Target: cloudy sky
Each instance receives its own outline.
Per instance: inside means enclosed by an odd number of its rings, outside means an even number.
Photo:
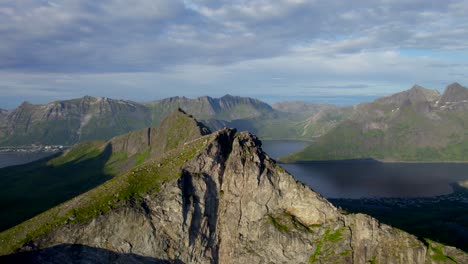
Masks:
[[[220,96],[226,93],[254,97],[268,101],[300,99],[345,104],[389,94],[410,88],[414,83],[442,91],[445,86],[456,81],[467,87],[468,80],[468,1],[414,0],[408,1],[386,0],[325,1],[315,0],[135,0],[131,1],[123,0],[1,0],[0,8],[0,108],[13,108],[25,100],[37,103],[89,95],[145,101],[179,95],[194,97],[203,95]]]

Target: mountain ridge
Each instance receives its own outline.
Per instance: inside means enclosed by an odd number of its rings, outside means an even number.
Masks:
[[[439,99],[442,95],[436,90],[430,90],[418,85],[414,85],[411,89],[397,93],[392,95],[377,99],[374,101],[375,103],[390,104],[398,106],[401,106],[408,101],[413,104],[422,103],[433,103]]]
[[[133,130],[140,128],[139,121],[146,126],[151,125],[144,119],[149,115],[148,111],[138,104],[130,101],[116,100],[103,97],[96,97],[84,96],[86,97],[62,101],[56,101],[46,104],[34,105],[24,101],[17,109],[11,111],[8,115],[3,131],[5,138],[0,141],[3,145],[28,144],[37,143],[70,145],[76,142],[85,140],[104,139]]]
[[[107,140],[117,135],[151,126],[158,126],[166,116],[180,108],[193,114],[199,119],[210,118],[215,118],[227,120],[255,117],[263,115],[274,110],[267,104],[256,99],[244,97],[226,95],[220,98],[201,97],[194,99],[183,97],[173,97],[142,104],[131,101],[110,99],[111,98],[86,96],[79,98],[35,105],[25,101],[16,109],[0,113],[0,145],[13,145],[46,144],[68,145],[87,140]]]

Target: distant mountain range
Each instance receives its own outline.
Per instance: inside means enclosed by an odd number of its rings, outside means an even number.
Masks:
[[[300,129],[294,127],[298,122],[303,121],[312,114],[318,112],[322,109],[330,109],[335,107],[323,104],[299,103],[302,108],[307,108],[306,112],[294,111],[296,103],[289,103],[285,112],[280,111],[285,107],[285,103],[276,110],[271,106],[259,100],[245,97],[227,95],[220,98],[202,97],[191,99],[184,97],[174,97],[143,104],[129,101],[87,96],[77,99],[53,102],[41,105],[35,105],[25,102],[16,109],[10,111],[0,110],[0,145],[10,145],[49,144],[70,145],[89,140],[107,140],[114,136],[142,128],[158,126],[163,119],[172,112],[179,108],[191,114],[215,130],[224,126],[237,127],[242,130],[250,130],[262,136],[273,138],[283,137],[294,138],[300,137]]]
[[[105,98],[98,98],[87,96],[83,98],[63,101],[58,101],[42,105],[35,105],[25,102],[16,109],[10,112],[3,118],[0,135],[0,145],[24,145],[36,143],[41,144],[56,144],[71,145],[77,142],[81,141],[101,139],[108,139],[114,136],[151,125],[151,114],[148,108],[140,104],[128,101]]]
[[[90,140],[107,140],[115,136],[139,129],[158,126],[163,119],[179,107],[196,118],[213,130],[229,127],[250,131],[263,139],[289,139],[314,141],[311,146],[281,160],[289,161],[348,159],[370,158],[391,161],[466,161],[465,153],[468,153],[468,138],[465,132],[468,127],[468,89],[457,83],[448,86],[443,93],[416,85],[409,90],[351,107],[339,107],[326,104],[298,102],[282,102],[271,105],[253,98],[226,95],[220,98],[202,97],[191,99],[184,97],[174,97],[143,104],[129,101],[90,97],[54,102],[42,105],[35,105],[25,102],[16,109],[10,111],[0,110],[0,145],[56,144],[69,145]]]
[[[335,127],[331,129],[323,136],[319,138],[308,147],[299,152],[284,158],[283,161],[323,160],[371,158],[388,161],[468,161],[468,89],[455,82],[447,87],[442,95],[438,91],[426,89],[416,85],[409,90],[378,99],[373,102],[358,105],[352,108],[352,113]]]

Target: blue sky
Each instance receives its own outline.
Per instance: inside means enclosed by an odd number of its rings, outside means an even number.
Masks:
[[[195,97],[204,95],[219,96],[226,94],[251,96],[271,102],[280,100],[299,99],[345,104],[358,102],[404,90],[415,84],[442,91],[446,85],[456,81],[467,87],[468,80],[468,1],[413,0],[409,1],[385,0],[328,1],[284,0],[219,0],[132,0],[69,0],[57,1],[35,0],[2,0],[0,6],[0,108],[13,108],[24,100],[40,103],[89,95],[145,101],[180,95]]]

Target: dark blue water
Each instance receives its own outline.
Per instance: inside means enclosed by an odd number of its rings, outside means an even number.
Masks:
[[[462,180],[468,180],[468,163],[383,163],[375,161],[331,161],[329,162],[315,162],[288,164],[280,164],[297,179],[328,198],[350,198],[373,197],[427,197],[448,194],[453,191],[450,183]],[[296,151],[304,147],[306,143],[289,141],[264,141],[263,148],[271,157],[276,158]]]
[[[56,152],[44,152],[22,153],[12,152],[9,152],[5,153],[0,153],[0,168],[10,166],[23,164],[27,163],[46,157],[54,154]]]

